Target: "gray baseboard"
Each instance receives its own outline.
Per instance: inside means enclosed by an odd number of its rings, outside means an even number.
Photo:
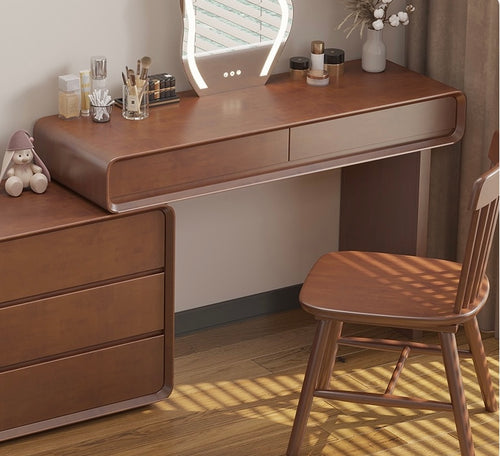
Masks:
[[[178,312],[175,315],[175,331],[176,335],[184,334],[202,329],[261,315],[276,312],[298,308],[299,306],[298,296],[301,284],[284,288],[214,304],[194,309]]]

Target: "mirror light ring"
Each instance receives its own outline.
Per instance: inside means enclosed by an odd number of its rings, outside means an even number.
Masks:
[[[194,8],[192,0],[185,0],[185,9],[188,25],[187,48],[187,60],[190,71],[195,82],[200,89],[204,89],[208,88],[208,87],[198,68],[195,58],[195,38],[196,30],[195,15]]]
[[[288,27],[288,23],[290,19],[289,8],[287,0],[278,0],[281,8],[281,21],[279,30],[277,36],[269,53],[261,71],[260,76],[267,76],[273,63],[276,56],[285,38],[286,32]]]

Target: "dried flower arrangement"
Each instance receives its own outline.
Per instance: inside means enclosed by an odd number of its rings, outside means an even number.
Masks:
[[[352,18],[352,24],[346,27],[347,37],[357,28],[360,27],[360,34],[361,36],[365,27],[376,30],[382,30],[386,23],[394,27],[401,25],[408,25],[409,21],[409,15],[415,11],[415,7],[411,4],[406,5],[405,11],[401,11],[396,14],[388,15],[389,7],[393,0],[347,0],[346,5],[346,9],[351,11],[337,28],[341,29]]]

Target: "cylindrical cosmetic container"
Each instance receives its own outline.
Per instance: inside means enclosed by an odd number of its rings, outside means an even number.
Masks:
[[[344,74],[344,66],[345,54],[343,50],[334,48],[329,48],[324,50],[324,68],[329,74],[331,83],[337,83]]]
[[[324,70],[324,41],[311,41],[311,70]]]
[[[81,102],[81,116],[89,116],[90,106],[90,102],[89,98],[91,85],[90,80],[90,70],[81,70],[80,73]]]
[[[329,77],[328,73],[324,69],[324,41],[311,41],[311,68],[307,74],[306,81],[309,85],[318,86],[325,86],[329,84]]]
[[[107,80],[107,62],[106,57],[102,56],[92,56],[91,59],[91,67],[90,71],[91,81],[91,90],[92,92],[97,89],[105,89]]]
[[[298,56],[290,58],[290,77],[294,80],[305,80],[308,71],[310,63],[310,58]]]

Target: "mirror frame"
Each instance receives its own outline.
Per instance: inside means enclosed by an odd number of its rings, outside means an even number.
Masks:
[[[292,0],[276,0],[281,10],[280,25],[275,39],[267,43],[244,46],[236,48],[223,48],[215,52],[195,53],[196,25],[195,7],[192,0],[180,0],[181,10],[183,18],[182,60],[188,79],[196,93],[201,96],[265,84],[268,79],[277,60],[281,53],[290,33],[293,20],[293,5]]]

